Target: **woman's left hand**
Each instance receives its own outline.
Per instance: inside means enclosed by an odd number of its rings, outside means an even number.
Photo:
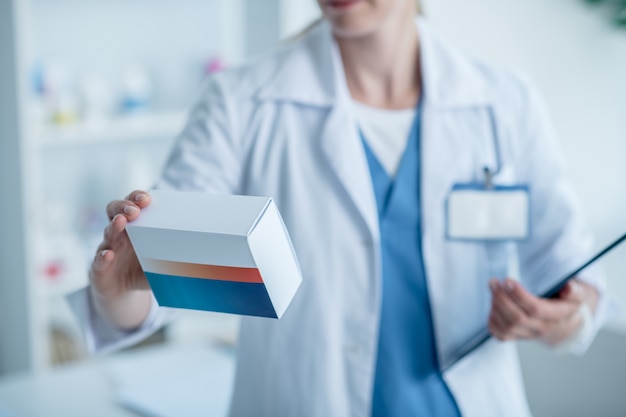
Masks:
[[[558,298],[552,299],[540,298],[530,293],[518,282],[508,278],[503,281],[492,279],[489,284],[492,292],[492,303],[489,321],[489,330],[493,336],[502,341],[522,339],[537,339],[551,346],[555,346],[571,337],[580,328],[583,319],[580,310],[581,303],[586,303],[593,313],[597,304],[598,294],[595,288],[579,280],[571,280],[560,292]]]

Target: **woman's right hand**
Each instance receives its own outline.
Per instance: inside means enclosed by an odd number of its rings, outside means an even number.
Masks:
[[[110,221],[104,232],[104,238],[98,249],[91,266],[89,277],[91,294],[97,310],[120,328],[126,329],[135,327],[141,324],[149,312],[152,298],[149,285],[142,270],[125,228],[127,223],[138,218],[142,209],[147,207],[151,202],[151,196],[146,191],[134,191],[123,200],[116,200],[109,203],[106,210]]]

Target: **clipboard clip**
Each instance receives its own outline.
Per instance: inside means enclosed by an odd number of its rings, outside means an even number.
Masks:
[[[490,167],[484,166],[483,171],[485,176],[484,187],[486,189],[492,189],[493,187],[493,175],[494,175],[489,168]]]

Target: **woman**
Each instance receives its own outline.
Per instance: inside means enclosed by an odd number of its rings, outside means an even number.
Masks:
[[[524,288],[541,288],[542,282],[572,269],[587,255],[589,243],[564,175],[554,139],[540,102],[524,81],[510,72],[468,59],[436,37],[421,18],[415,21],[416,5],[413,0],[318,0],[325,18],[302,36],[251,66],[226,72],[211,78],[168,162],[159,186],[212,193],[273,195],[283,215],[302,267],[304,282],[282,320],[244,318],[238,348],[238,369],[231,413],[235,416],[529,416],[514,344],[491,341],[441,374],[442,364],[452,363],[461,346],[485,325],[499,341],[532,339],[582,353],[602,320],[601,276],[590,272],[569,284],[554,300],[539,299]],[[151,203],[149,194],[137,191],[107,207],[111,221],[92,266],[89,289],[73,296],[74,307],[81,310],[92,349],[111,349],[143,337],[164,323],[164,313],[156,306],[123,227]],[[461,240],[446,235],[445,204],[456,184],[481,182],[487,166],[489,184],[525,184],[530,191],[532,234],[516,243],[483,239]],[[510,251],[518,254],[522,283],[505,278]]]

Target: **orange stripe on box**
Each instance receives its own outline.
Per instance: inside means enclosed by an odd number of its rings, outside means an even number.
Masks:
[[[235,267],[211,265],[177,262],[142,258],[142,264],[145,272],[183,277],[207,279],[252,283],[264,283],[259,271],[257,268]]]

